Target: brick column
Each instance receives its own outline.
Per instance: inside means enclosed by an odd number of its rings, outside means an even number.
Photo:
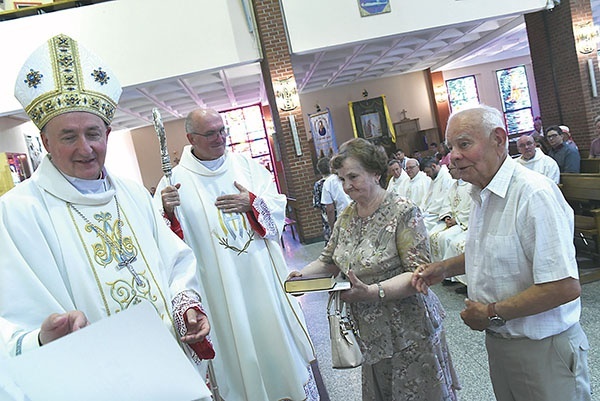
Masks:
[[[284,177],[280,182],[282,191],[291,197],[296,199],[296,209],[299,235],[302,242],[313,242],[322,237],[322,225],[319,212],[312,207],[312,189],[315,181],[319,178],[315,174],[311,156],[311,145],[307,139],[307,131],[305,127],[300,105],[292,111],[282,111],[277,108],[274,91],[272,83],[287,78],[294,77],[290,54],[281,7],[278,0],[252,1],[254,10],[263,57],[261,65],[265,87],[271,108],[274,125],[284,167]],[[302,154],[297,156],[292,136],[292,132],[288,116],[294,115]]]
[[[551,11],[545,10],[525,15],[530,50],[542,120],[545,127],[562,124],[569,126],[572,135],[583,155],[587,156],[590,143],[595,136],[593,118],[600,113],[600,97],[593,97],[587,60],[591,60],[595,73],[595,83],[600,92],[600,76],[595,48],[592,53],[585,55],[577,51],[574,32],[580,24],[593,23],[590,0],[564,0]]]

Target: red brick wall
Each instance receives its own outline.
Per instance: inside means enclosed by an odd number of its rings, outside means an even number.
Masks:
[[[593,60],[596,84],[600,92],[600,73],[598,69],[598,62],[594,52],[587,55],[580,54],[576,48],[574,29],[580,24],[592,21],[590,0],[564,0],[551,11],[545,10],[530,14],[525,16],[530,49],[542,120],[545,127],[559,124],[568,126],[573,137],[583,154],[587,156],[587,150],[591,141],[595,136],[593,118],[600,113],[600,97],[593,98],[588,69],[588,59]]]
[[[300,106],[291,111],[277,110],[275,104],[272,83],[278,80],[293,77],[293,72],[288,44],[280,5],[277,0],[262,0],[253,2],[264,59],[262,63],[263,76],[272,111],[273,119],[276,131],[276,137],[280,147],[284,171],[282,190],[290,197],[296,199],[296,211],[300,238],[302,242],[311,242],[322,236],[322,225],[319,212],[312,207],[312,189],[315,181],[321,177],[315,175],[311,154],[312,145],[308,140]],[[297,157],[292,136],[292,132],[288,118],[289,115],[294,115],[301,146],[302,155]]]

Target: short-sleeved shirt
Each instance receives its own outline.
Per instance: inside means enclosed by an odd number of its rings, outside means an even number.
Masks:
[[[351,201],[351,198],[343,191],[343,187],[342,183],[339,178],[336,174],[332,174],[327,177],[323,185],[322,192],[321,203],[325,205],[331,204],[335,204],[336,214],[339,216],[341,213],[348,205]]]
[[[465,251],[465,265],[469,298],[482,303],[498,302],[518,294],[533,285],[557,281],[568,277],[579,278],[573,242],[574,224],[573,211],[563,197],[557,185],[550,180],[520,165],[508,156],[490,183],[482,190],[474,185],[471,194],[473,200]],[[496,331],[513,336],[540,339],[560,333],[579,321],[581,309],[580,298],[542,313],[510,320]]]

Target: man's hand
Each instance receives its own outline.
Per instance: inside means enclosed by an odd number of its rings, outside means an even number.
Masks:
[[[164,213],[170,218],[174,218],[174,211],[177,206],[180,206],[180,198],[178,192],[178,190],[182,184],[178,183],[173,186],[168,186],[164,188],[161,192],[161,197]]]
[[[43,321],[39,335],[39,341],[42,346],[48,343],[80,329],[89,325],[89,323],[84,313],[76,310],[61,314],[53,313]]]
[[[442,262],[436,262],[428,264],[421,265],[414,271],[411,280],[411,285],[418,291],[426,295],[429,287],[435,284],[440,283],[445,277],[445,269]]]
[[[185,343],[192,344],[202,341],[209,334],[210,330],[210,325],[207,316],[201,313],[193,308],[191,308],[186,311],[185,316],[185,322],[187,330],[186,334],[181,337],[181,341]]]
[[[471,300],[467,298],[465,301],[465,309],[461,311],[460,315],[465,324],[473,330],[484,331],[489,325],[489,320],[487,310],[487,305],[477,302]]]
[[[245,213],[251,210],[250,198],[250,194],[248,190],[244,187],[236,182],[234,182],[235,187],[241,192],[239,194],[235,194],[225,195],[217,197],[215,204],[216,207],[226,213]]]

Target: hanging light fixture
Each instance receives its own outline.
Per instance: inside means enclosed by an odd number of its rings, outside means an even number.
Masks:
[[[276,103],[280,110],[285,111],[290,111],[296,109],[299,105],[299,98],[297,90],[295,81],[293,77],[288,77],[290,78],[278,80],[274,82],[274,88],[276,99]]]

